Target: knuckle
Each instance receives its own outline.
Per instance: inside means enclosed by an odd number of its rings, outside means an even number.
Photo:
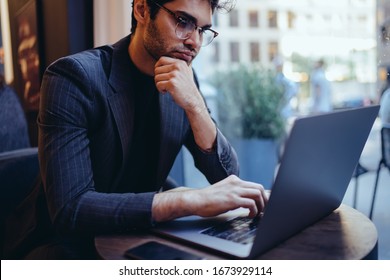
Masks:
[[[233,183],[237,183],[240,179],[235,175],[230,175],[228,178],[229,182]]]

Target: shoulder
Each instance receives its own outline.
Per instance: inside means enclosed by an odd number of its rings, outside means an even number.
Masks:
[[[114,63],[115,58],[118,53],[127,53],[128,44],[130,43],[129,35],[112,45],[106,45],[92,49],[87,50],[61,58],[52,63],[46,70],[45,74],[56,73],[65,76],[71,75],[74,80],[83,79],[87,76],[89,80],[99,80],[105,77],[108,78]]]
[[[62,74],[73,73],[78,73],[77,76],[81,72],[90,73],[94,73],[98,71],[105,73],[107,73],[109,68],[112,54],[112,46],[108,45],[93,49],[88,50],[61,58],[52,63],[47,69],[45,74],[55,72]]]

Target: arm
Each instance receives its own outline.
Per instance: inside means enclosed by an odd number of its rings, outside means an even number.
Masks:
[[[157,194],[154,199],[152,211],[154,220],[158,222],[165,221],[184,216],[191,215],[198,215],[204,217],[208,217],[218,215],[222,213],[242,207],[249,210],[249,217],[254,217],[262,212],[268,200],[268,197],[264,189],[260,184],[244,181],[233,175],[225,179],[210,186],[202,189],[196,189],[180,188],[180,189]]]
[[[216,127],[210,116],[203,99],[194,81],[192,69],[184,62],[174,58],[162,57],[155,65],[155,80],[158,90],[163,93],[169,92],[177,104],[185,110],[193,133],[186,144],[194,157],[196,166],[206,175],[208,180],[214,184],[204,189],[183,189],[156,194],[152,207],[153,219],[158,222],[189,215],[197,215],[205,217],[217,215],[238,208],[243,207],[249,209],[249,216],[254,217],[262,211],[267,201],[264,189],[260,184],[243,181],[234,175],[238,175],[238,166],[236,154],[228,142]]]
[[[213,150],[217,134],[216,127],[209,114],[205,103],[195,83],[192,68],[183,61],[173,58],[167,57],[163,57],[156,63],[155,70],[155,80],[157,88],[160,92],[164,94],[167,92],[172,95],[173,99],[180,107],[184,109],[188,118],[191,128],[193,132],[195,141],[199,148],[207,152]]]

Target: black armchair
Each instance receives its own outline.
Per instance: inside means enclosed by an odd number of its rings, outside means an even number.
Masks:
[[[0,202],[0,235],[1,257],[3,256],[4,237],[5,229],[5,221],[7,217],[23,200],[32,190],[39,177],[38,148],[26,148],[7,152],[0,153],[0,185],[1,189]]]
[[[11,87],[4,85],[0,85],[0,153],[7,151],[30,147],[30,143],[28,131],[28,126],[24,111],[22,107],[18,97]]]
[[[39,177],[38,148],[32,148],[30,144],[27,121],[19,99],[13,89],[7,85],[1,84],[0,87],[0,189],[1,193],[0,198],[0,247],[1,257],[3,257],[3,253],[5,226],[6,219],[9,215],[24,199],[31,191]]]

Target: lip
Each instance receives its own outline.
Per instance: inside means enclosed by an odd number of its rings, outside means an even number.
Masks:
[[[188,63],[192,61],[194,57],[193,53],[189,52],[175,52],[173,55],[175,58],[183,60],[187,62]]]

